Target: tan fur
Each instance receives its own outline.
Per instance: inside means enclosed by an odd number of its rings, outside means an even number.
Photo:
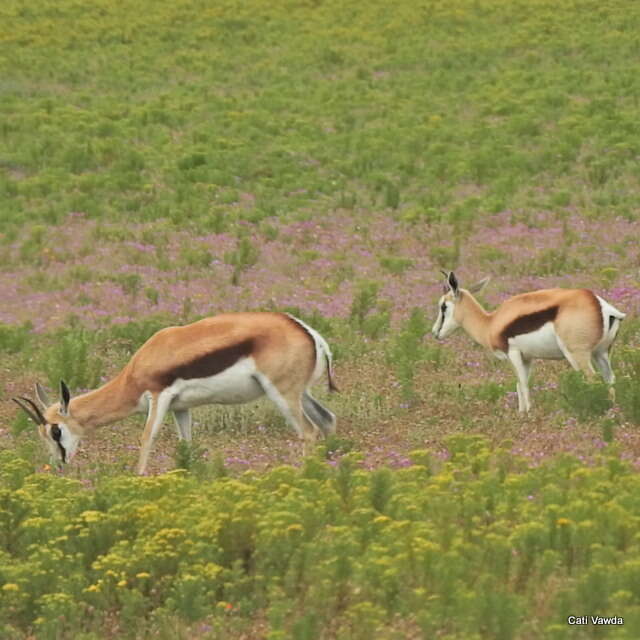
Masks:
[[[501,336],[505,329],[520,316],[536,313],[554,306],[558,306],[558,314],[554,323],[558,334],[571,351],[590,351],[601,340],[603,333],[602,316],[598,300],[591,291],[584,289],[561,289],[557,288],[535,291],[514,296],[505,301],[494,312],[486,312],[468,291],[461,288],[455,311],[455,320],[481,344],[492,350],[505,350]],[[450,291],[445,298],[452,300],[454,296]]]
[[[142,345],[118,375],[98,389],[71,399],[69,406],[69,415],[61,416],[59,401],[47,408],[44,414],[47,424],[64,423],[72,433],[84,437],[97,427],[112,423],[140,409],[140,398],[146,393],[152,396],[152,406],[145,425],[138,471],[144,473],[152,439],[151,431],[157,412],[157,399],[165,387],[162,383],[167,374],[200,358],[213,357],[220,351],[232,351],[239,345],[247,345],[260,373],[264,375],[290,406],[291,414],[296,422],[295,426],[305,443],[305,449],[314,442],[318,427],[312,424],[303,413],[300,401],[301,395],[311,383],[316,364],[316,347],[314,339],[305,328],[286,314],[271,312],[225,313],[184,326],[174,326],[158,331]],[[40,427],[41,435],[47,437],[45,427]]]
[[[477,342],[493,352],[499,358],[509,360],[517,376],[518,411],[527,412],[531,407],[529,381],[533,361],[537,359],[566,359],[573,368],[584,372],[590,379],[597,368],[603,380],[610,386],[616,383],[610,360],[610,351],[625,314],[587,289],[545,289],[518,295],[508,299],[492,312],[485,311],[470,292],[481,291],[488,281],[488,277],[467,289],[461,289],[454,272],[443,272],[446,279],[446,292],[439,302],[440,308],[431,333],[440,340],[461,327]]]

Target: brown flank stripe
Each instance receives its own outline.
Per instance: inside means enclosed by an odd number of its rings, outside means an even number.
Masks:
[[[248,356],[252,353],[255,341],[251,338],[235,344],[200,356],[191,361],[161,373],[157,377],[158,382],[165,388],[169,386],[178,379],[206,378],[217,374],[229,368],[242,358]]]
[[[504,327],[499,336],[499,346],[502,351],[508,352],[508,340],[513,337],[534,332],[550,321],[554,321],[557,315],[559,307],[556,305],[546,309],[518,317],[510,323]]]

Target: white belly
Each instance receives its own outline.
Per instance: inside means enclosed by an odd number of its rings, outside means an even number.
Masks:
[[[174,409],[185,409],[206,404],[242,404],[259,398],[264,392],[262,388],[252,376],[256,373],[256,366],[252,358],[245,358],[218,374],[209,377],[184,380],[179,378],[166,391],[174,397],[169,408]]]
[[[553,322],[548,322],[537,330],[526,334],[523,334],[509,338],[509,345],[518,349],[526,359],[534,358],[551,359],[560,359],[565,358],[558,343]]]

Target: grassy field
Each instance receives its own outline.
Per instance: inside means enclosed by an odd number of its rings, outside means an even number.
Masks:
[[[255,638],[309,640],[373,638],[638,638],[640,631],[638,471],[640,467],[640,125],[639,121],[640,5],[630,1],[463,0],[418,2],[138,0],[4,0],[0,7],[0,629],[3,638]],[[299,444],[270,404],[197,410],[193,447],[177,447],[173,427],[167,424],[150,462],[152,478],[132,478],[142,424],[137,417],[97,432],[61,476],[50,470],[33,426],[8,399],[30,393],[37,379],[53,390],[62,376],[76,394],[109,379],[153,331],[225,310],[290,310],[320,331],[332,346],[340,394],[316,393],[338,416],[338,435],[303,462]],[[439,344],[429,336],[442,286],[439,270],[455,268],[463,286],[492,275],[482,300],[490,309],[515,293],[543,287],[590,287],[627,314],[612,359],[618,378],[614,405],[601,385],[589,385],[562,363],[541,363],[533,370],[531,415],[518,417],[514,374],[461,334]],[[624,616],[625,626],[567,626],[567,615]]]

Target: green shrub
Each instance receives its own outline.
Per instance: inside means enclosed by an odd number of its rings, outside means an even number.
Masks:
[[[367,315],[374,309],[377,304],[378,298],[377,298],[380,287],[379,283],[371,281],[359,283],[356,288],[350,310],[350,318],[352,322],[357,328],[361,328]]]
[[[134,352],[155,333],[161,329],[176,323],[175,321],[165,315],[157,315],[148,316],[143,319],[122,324],[115,324],[102,331],[99,337],[105,343],[114,343],[120,348],[125,351],[128,356]]]
[[[0,324],[0,351],[7,353],[14,353],[23,352],[30,345],[32,337],[32,324],[28,322],[18,326]]]
[[[396,336],[387,355],[387,360],[394,370],[400,385],[402,396],[405,402],[411,403],[417,400],[418,396],[414,386],[414,379],[416,367],[420,362],[428,361],[437,366],[440,361],[440,349],[439,345],[426,347],[422,343],[428,328],[423,310],[419,308],[414,308],[405,326]]]
[[[413,260],[397,256],[388,256],[380,258],[380,265],[386,270],[393,274],[401,274],[414,265]]]
[[[608,386],[601,382],[588,382],[580,371],[567,371],[560,376],[559,390],[565,409],[582,421],[601,416],[611,408],[611,402]]]
[[[142,286],[142,278],[139,274],[133,273],[121,273],[109,276],[109,279],[119,285],[124,293],[132,296],[136,296]]]
[[[50,345],[40,351],[39,356],[40,367],[47,377],[50,388],[59,389],[60,378],[64,380],[71,389],[86,388],[92,388],[97,386],[104,369],[102,359],[96,355],[97,347],[96,335],[92,332],[79,328],[59,331],[54,337]]]
[[[204,268],[209,266],[213,257],[210,250],[207,246],[199,246],[194,247],[186,246],[181,249],[180,255],[183,262],[189,266],[200,267]]]
[[[174,457],[175,467],[178,469],[183,469],[187,471],[201,471],[203,466],[203,459],[204,449],[200,446],[192,442],[180,439],[177,444]]]
[[[161,625],[196,630],[200,621],[214,628],[244,630],[258,617],[266,638],[302,637],[396,638],[399,624],[416,625],[426,637],[472,638],[483,628],[487,638],[515,639],[526,636],[531,628],[547,629],[580,604],[598,612],[623,603],[624,631],[634,638],[640,630],[639,556],[634,542],[640,517],[637,473],[611,451],[587,466],[573,456],[556,457],[533,468],[510,469],[503,461],[515,459],[508,449],[492,450],[483,437],[459,435],[447,439],[448,462],[432,452],[414,452],[420,464],[402,469],[363,470],[359,454],[344,454],[337,465],[309,456],[300,470],[285,466],[232,478],[225,474],[207,478],[178,470],[157,477],[100,477],[93,488],[55,474],[33,473],[33,465],[10,452],[0,453],[0,629],[10,629],[8,637],[98,638],[106,623],[139,638]],[[553,606],[540,608],[537,596],[543,588]]]
[[[622,410],[625,417],[635,424],[640,425],[640,377],[624,376],[626,377],[618,377],[615,385],[616,401]]]
[[[248,269],[257,263],[260,254],[259,250],[251,242],[249,238],[245,237],[241,237],[238,242],[236,249],[232,251],[226,252],[224,257],[225,263],[229,264],[233,266],[232,283],[238,285],[241,272]]]

